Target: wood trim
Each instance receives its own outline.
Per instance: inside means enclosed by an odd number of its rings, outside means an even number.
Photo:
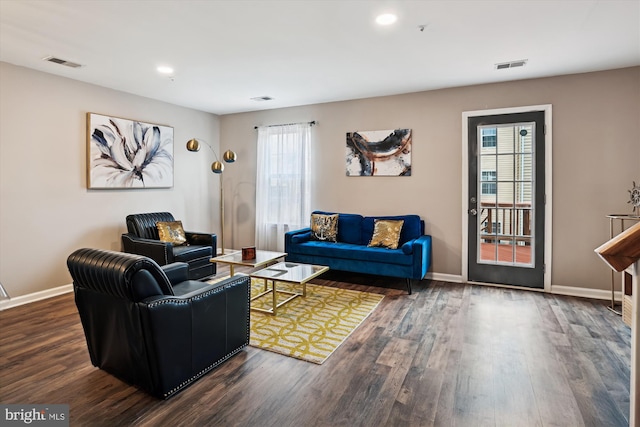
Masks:
[[[639,259],[640,259],[640,222],[624,231],[594,250],[611,268],[619,272],[623,271]]]
[[[640,261],[636,261],[627,271],[632,275],[632,308],[631,331],[631,353],[630,376],[630,405],[629,426],[636,426],[639,420],[640,414],[640,394],[637,387],[640,383],[640,352],[639,348],[640,342],[640,289],[638,289],[640,277]]]
[[[629,426],[635,426],[640,413],[640,395],[637,389],[640,378],[640,353],[638,347],[640,343],[640,289],[638,289],[638,277],[640,273],[640,221],[594,250],[611,268],[619,272],[625,271],[627,268],[631,268],[632,280],[631,358],[630,371],[630,405]]]

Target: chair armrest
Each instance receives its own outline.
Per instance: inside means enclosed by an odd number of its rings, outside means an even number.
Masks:
[[[185,235],[188,243],[195,245],[212,246],[214,250],[213,253],[215,257],[217,242],[217,234],[212,234],[195,232],[185,231]]]
[[[174,286],[179,283],[189,280],[188,273],[189,272],[188,263],[180,262],[177,262],[161,266],[161,269],[164,271],[172,286]]]
[[[146,352],[153,359],[149,365],[157,372],[151,372],[152,376],[162,381],[161,389],[170,391],[163,394],[167,397],[185,387],[190,383],[248,345],[249,341],[249,318],[250,277],[245,275],[236,275],[220,282],[180,296],[158,296],[150,297],[139,303],[141,318],[143,324]]]
[[[122,244],[124,252],[137,254],[146,256],[152,259],[160,265],[165,265],[174,262],[173,249],[173,244],[168,242],[163,242],[159,240],[140,238],[130,233],[122,234]]]

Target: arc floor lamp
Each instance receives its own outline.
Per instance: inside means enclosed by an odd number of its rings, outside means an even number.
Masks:
[[[224,226],[224,191],[223,178],[224,164],[219,159],[217,154],[209,144],[194,138],[189,140],[186,145],[187,151],[194,152],[200,151],[201,143],[204,143],[212,152],[214,154],[215,160],[211,165],[212,172],[220,176],[220,236],[221,254],[225,255]],[[232,163],[236,161],[237,157],[236,153],[229,149],[223,153],[222,160],[227,163]]]

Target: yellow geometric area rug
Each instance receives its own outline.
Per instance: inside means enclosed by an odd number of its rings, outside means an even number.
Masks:
[[[371,293],[310,284],[308,282],[306,298],[298,297],[278,308],[276,316],[251,310],[251,322],[250,345],[256,347],[318,364],[322,364],[374,310],[385,296]],[[270,308],[271,293],[252,301],[252,306],[257,307]],[[252,297],[264,289],[261,281],[252,280]],[[294,286],[294,291],[301,292],[300,286],[286,284],[278,282],[275,288],[287,290],[289,286]],[[287,295],[278,294],[283,300]]]

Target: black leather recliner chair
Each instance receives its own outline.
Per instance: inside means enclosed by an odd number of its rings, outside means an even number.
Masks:
[[[217,252],[217,238],[215,234],[198,233],[185,231],[187,245],[176,246],[171,243],[160,241],[156,223],[160,221],[175,221],[173,215],[168,212],[158,212],[156,213],[144,213],[127,215],[126,220],[128,233],[122,235],[122,248],[124,252],[147,256],[155,261],[160,265],[170,264],[174,262],[186,262],[189,266],[189,279],[196,280],[216,275],[216,264],[209,261]]]
[[[162,267],[147,257],[125,253],[86,248],[77,250],[68,257],[67,264],[72,277],[76,304],[83,327],[92,364],[130,384],[136,385],[156,397],[166,399],[179,392],[248,345],[250,330],[249,300],[250,296],[250,277],[245,275],[237,275],[214,284],[187,279],[187,264],[177,263]]]

